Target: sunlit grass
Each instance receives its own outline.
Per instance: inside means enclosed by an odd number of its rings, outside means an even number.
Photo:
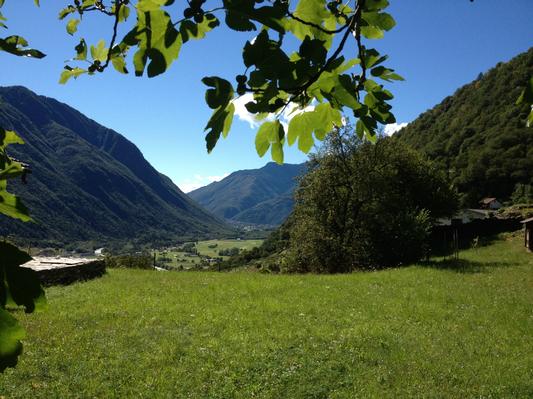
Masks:
[[[219,256],[219,251],[234,248],[238,248],[241,250],[247,250],[260,246],[263,240],[247,240],[228,239],[224,240],[218,240],[200,241],[196,246],[200,254],[212,257],[216,257]]]
[[[378,272],[328,276],[303,275],[275,276],[252,273],[179,273],[132,270],[112,270],[104,277],[90,282],[48,289],[49,311],[32,315],[17,314],[28,330],[24,353],[17,368],[0,375],[0,396],[31,398],[100,397],[239,398],[468,397],[533,397],[533,254],[525,253],[520,236],[511,240],[499,241],[490,246],[460,253],[462,261],[457,270],[449,261]]]
[[[229,258],[229,256],[220,256],[219,251],[233,248],[237,248],[240,250],[248,250],[260,246],[263,240],[254,240],[226,239],[218,240],[211,240],[199,241],[194,245],[199,255],[212,258],[221,258],[225,260]],[[165,251],[159,251],[157,255],[159,259],[166,258],[167,262],[161,262],[168,266],[175,269],[189,269],[201,265],[201,257],[177,250],[170,249]]]

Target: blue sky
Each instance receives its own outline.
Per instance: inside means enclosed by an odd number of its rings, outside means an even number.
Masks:
[[[166,74],[152,79],[121,75],[112,70],[97,76],[80,78],[65,85],[58,85],[58,78],[66,59],[73,56],[73,48],[81,36],[94,43],[101,38],[109,40],[111,19],[91,16],[84,21],[74,38],[65,33],[65,23],[57,20],[57,12],[69,1],[41,0],[41,8],[33,7],[33,0],[7,0],[2,13],[8,18],[9,34],[17,33],[27,38],[33,46],[49,54],[44,60],[21,59],[0,53],[1,66],[0,85],[23,85],[40,94],[55,98],[72,106],[96,121],[123,134],[140,148],[147,160],[186,191],[237,170],[261,167],[269,160],[268,155],[260,159],[254,151],[255,130],[247,122],[235,120],[228,139],[221,141],[209,156],[205,149],[203,128],[211,113],[204,101],[205,86],[200,81],[203,76],[218,75],[233,81],[235,75],[243,71],[241,55],[242,45],[256,34],[216,30],[206,39],[185,44],[177,61]],[[389,55],[388,65],[407,79],[388,87],[394,94],[394,112],[399,123],[411,121],[462,86],[501,61],[507,61],[533,45],[533,0],[395,0],[391,0],[389,11],[396,19],[398,25],[381,40],[371,43],[381,52]],[[293,163],[305,161],[306,157],[294,148],[287,148],[285,162]]]

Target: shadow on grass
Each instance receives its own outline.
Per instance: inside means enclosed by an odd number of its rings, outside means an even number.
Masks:
[[[461,273],[481,273],[486,272],[493,268],[509,267],[515,264],[511,262],[499,261],[490,261],[482,262],[460,258],[458,259],[448,258],[446,259],[442,259],[425,261],[420,264],[423,267],[445,270],[449,270]]]

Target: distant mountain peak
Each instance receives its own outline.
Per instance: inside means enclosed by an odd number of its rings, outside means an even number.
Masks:
[[[13,235],[36,241],[47,240],[61,242],[84,240],[121,240],[145,237],[147,241],[170,240],[179,237],[192,237],[203,236],[230,231],[225,223],[209,213],[179,190],[168,177],[161,174],[150,165],[136,146],[119,133],[100,125],[69,106],[53,99],[38,95],[23,86],[0,87],[0,125],[16,130],[26,141],[26,145],[14,146],[10,153],[32,165],[33,172],[28,184],[12,183],[12,190],[20,195],[29,207],[36,223],[26,224],[0,216],[0,235]]]
[[[297,177],[304,173],[306,167],[305,164],[287,164],[279,165],[273,162],[269,162],[261,168],[236,171],[220,181],[208,185],[188,193],[188,195],[219,217],[238,222],[255,224],[278,225],[282,223],[292,210],[293,204],[292,194],[297,184]]]

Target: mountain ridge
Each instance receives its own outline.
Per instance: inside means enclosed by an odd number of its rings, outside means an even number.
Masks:
[[[439,166],[448,175],[463,197],[463,205],[476,207],[483,197],[495,197],[501,200],[508,199],[518,184],[533,185],[533,130],[526,127],[525,121],[530,110],[526,104],[520,106],[516,105],[516,101],[522,90],[524,85],[533,74],[533,48],[519,55],[508,62],[501,62],[480,76],[476,80],[457,89],[454,94],[445,98],[437,105],[423,113],[393,136],[425,154]]]
[[[31,240],[47,239],[62,242],[73,240],[116,239],[137,239],[141,237],[167,240],[181,236],[193,236],[215,234],[230,231],[224,222],[210,214],[187,196],[167,177],[160,173],[148,163],[139,149],[122,135],[101,125],[69,106],[51,98],[40,96],[21,86],[0,87],[0,124],[6,128],[14,130],[25,140],[26,145],[9,147],[10,154],[29,163],[34,170],[26,186],[16,181],[9,183],[10,190],[21,196],[32,213],[37,223],[26,224],[3,217],[0,221],[0,235],[11,234]]]
[[[282,223],[292,210],[293,202],[292,195],[297,183],[297,177],[305,172],[306,164],[286,164],[280,165],[270,162],[261,168],[236,171],[219,181],[192,191],[187,194],[217,216],[235,222],[268,225],[278,225]]]

